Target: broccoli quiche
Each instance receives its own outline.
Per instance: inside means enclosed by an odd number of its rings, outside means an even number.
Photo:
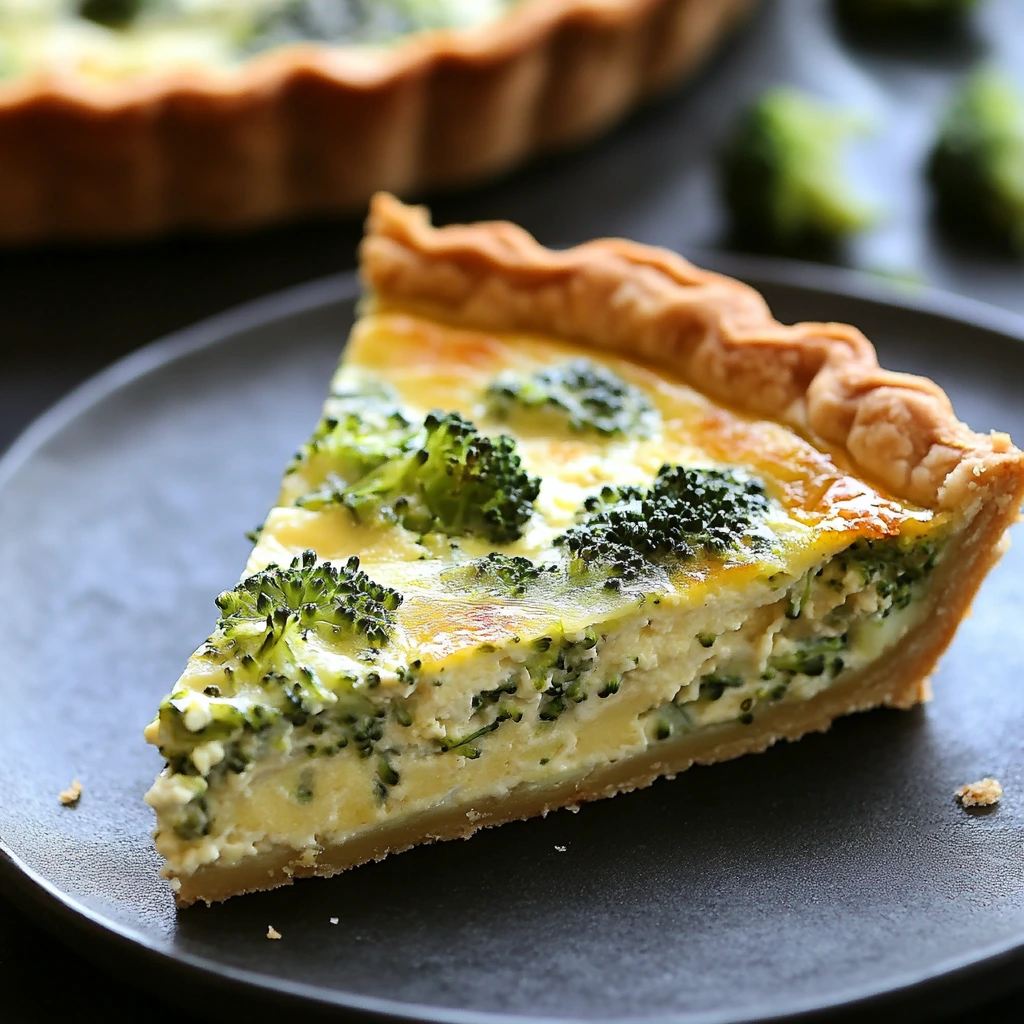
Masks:
[[[180,228],[229,229],[309,215],[362,209],[374,190],[417,191],[486,177],[541,151],[568,145],[598,133],[643,99],[667,87],[698,65],[754,0],[0,0],[0,242],[57,238],[109,238],[143,236]]]
[[[697,764],[730,758],[825,728],[838,715],[882,705],[905,708],[927,698],[927,679],[1001,547],[1024,496],[1024,456],[1003,434],[978,435],[956,420],[944,393],[929,380],[880,370],[868,340],[843,324],[777,324],[756,291],[661,251],[617,240],[551,253],[508,223],[432,229],[424,212],[380,195],[373,204],[361,260],[367,296],[315,430],[293,457],[239,584],[216,598],[220,617],[145,733],[168,761],[146,798],[158,814],[156,844],[180,904],[276,886],[302,875],[326,875],[422,843],[630,790]]]

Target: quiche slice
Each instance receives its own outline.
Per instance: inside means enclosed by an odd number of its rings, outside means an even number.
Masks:
[[[157,813],[156,844],[180,905],[273,887],[304,875],[327,875],[408,847],[630,790],[697,764],[727,759],[825,728],[839,715],[883,705],[907,708],[928,697],[928,677],[1002,545],[1024,497],[1024,455],[1002,434],[978,435],[956,420],[945,394],[929,380],[880,370],[868,340],[843,324],[777,324],[756,291],[658,250],[613,240],[550,253],[508,223],[432,229],[424,212],[381,194],[373,204],[361,259],[367,297],[314,433],[294,456],[238,586],[217,597],[220,619],[145,732],[168,762],[146,798]]]

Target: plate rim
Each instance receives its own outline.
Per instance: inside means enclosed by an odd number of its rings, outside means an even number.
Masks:
[[[0,891],[60,939],[96,956],[88,935],[117,947],[151,969],[191,975],[209,987],[248,995],[259,994],[336,1015],[356,1014],[382,1021],[423,1021],[458,1024],[561,1024],[569,1018],[447,1008],[328,989],[223,964],[194,954],[164,949],[142,933],[104,917],[73,898],[21,860],[0,836]],[[88,378],[34,419],[0,457],[0,489],[43,447],[78,418],[119,391],[174,362],[225,342],[229,337],[311,312],[358,301],[361,292],[356,271],[321,277],[230,308],[145,345]],[[1015,989],[1009,969],[1024,963],[1024,932],[966,957],[952,957],[883,985],[861,985],[835,991],[826,1003],[820,998],[805,998],[782,1010],[742,1016],[716,1011],[664,1014],[642,1018],[644,1024],[768,1024],[772,1022],[823,1020],[897,1008],[918,1018],[941,1001],[948,1012]],[[953,321],[1024,346],[1024,316],[973,299],[925,286],[906,287],[862,271],[714,250],[694,251],[695,263],[746,281],[758,289],[774,286],[858,300],[889,308]],[[121,974],[123,969],[104,961],[106,969]],[[71,924],[70,935],[58,927]],[[144,988],[153,984],[137,979]]]

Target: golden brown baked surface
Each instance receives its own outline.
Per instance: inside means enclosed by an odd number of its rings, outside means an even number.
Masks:
[[[361,208],[376,188],[405,193],[484,178],[537,153],[577,142],[600,132],[634,105],[692,70],[754,0],[526,0],[507,15],[479,28],[415,34],[393,47],[365,51],[311,44],[282,47],[227,71],[166,73],[107,82],[25,76],[0,85],[0,243],[20,243],[52,238],[127,238],[184,228],[226,230],[321,212],[349,212]]]

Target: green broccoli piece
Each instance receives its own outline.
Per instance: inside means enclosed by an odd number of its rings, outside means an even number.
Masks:
[[[79,16],[109,28],[121,29],[127,27],[140,15],[149,0],[80,0],[78,8]]]
[[[607,487],[584,503],[581,522],[556,539],[555,543],[567,550],[578,571],[602,570],[609,574],[604,586],[614,590],[642,578],[654,566],[688,561],[701,554],[719,556],[746,543],[757,543],[753,533],[770,508],[763,484],[728,471],[664,465],[650,489]]]
[[[540,480],[523,470],[513,439],[503,435],[491,439],[457,413],[434,412],[427,415],[418,447],[403,451],[344,490],[343,501],[360,520],[395,520],[416,533],[440,532],[453,536],[478,534],[499,545],[518,539],[533,510],[533,503],[540,492]]]
[[[352,689],[358,676],[342,674],[325,680],[304,658],[313,635],[333,644],[355,645],[373,654],[392,637],[396,612],[403,600],[401,593],[373,581],[359,569],[359,559],[353,556],[341,567],[319,560],[310,549],[284,567],[273,565],[242,580],[235,588],[219,595],[216,602],[221,614],[215,632],[196,655],[223,667],[223,683],[206,687],[210,717],[199,726],[184,727],[184,714],[194,695],[186,691],[171,696],[161,708],[161,749],[187,751],[198,742],[238,740],[243,734],[258,734],[285,721],[298,728],[329,709],[338,710],[349,725],[370,718],[371,725],[354,726],[357,744],[368,737],[359,734],[360,728],[379,734],[380,729],[372,724],[385,713],[367,704],[365,696]],[[259,684],[263,695],[259,701],[234,699],[242,681]],[[361,673],[370,688],[374,672]]]
[[[856,130],[856,122],[795,90],[780,88],[769,91],[741,116],[720,157],[720,184],[735,240],[751,247],[784,252],[826,251],[873,220],[869,209],[848,187],[841,165],[841,149],[845,140]]]
[[[509,705],[501,705],[492,721],[461,737],[457,736],[447,737],[441,742],[440,749],[442,753],[453,751],[457,754],[473,760],[479,757],[481,753],[480,748],[472,745],[474,741],[496,730],[505,721],[521,722],[524,713],[520,708]]]
[[[836,0],[837,11],[844,24],[858,33],[869,34],[873,37],[879,32],[897,36],[944,33],[961,24],[966,16],[977,4],[977,0]]]
[[[524,413],[550,412],[576,432],[592,431],[604,436],[649,436],[656,413],[649,399],[641,389],[629,383],[607,368],[589,359],[578,358],[529,375],[509,371],[498,376],[488,389],[489,406],[493,414],[503,420]]]
[[[866,585],[874,585],[885,606],[882,616],[887,616],[893,608],[902,609],[908,606],[916,595],[919,584],[927,578],[938,562],[942,547],[941,542],[932,537],[916,538],[898,537],[884,540],[859,540],[837,557],[843,570],[851,568],[861,573]]]
[[[996,72],[986,71],[973,76],[957,97],[946,118],[930,158],[928,172],[939,220],[951,233],[1018,253],[1024,253],[1024,96],[1009,79]]]
[[[396,397],[384,386],[367,383],[355,390],[335,391],[328,399],[325,415],[310,438],[294,456],[285,471],[284,500],[315,510],[343,500],[345,488],[388,461],[399,457],[416,445],[418,429],[398,410]]]
[[[385,732],[388,704],[368,696],[381,677],[373,668],[380,647],[390,639],[403,595],[368,578],[354,556],[341,567],[317,560],[314,551],[306,551],[284,568],[272,564],[216,598],[221,614],[215,633],[195,656],[223,669],[222,681],[206,686],[201,695],[181,688],[163,702],[156,721],[158,746],[173,774],[196,779],[195,796],[172,827],[184,838],[199,836],[210,826],[204,777],[213,783],[227,773],[241,774],[268,749],[278,749],[283,737],[291,736],[291,749],[309,758],[328,757],[351,745],[361,757],[371,757]],[[325,669],[314,655],[317,640],[363,647],[350,653],[367,665],[352,672]],[[217,740],[224,755],[211,764],[198,757],[197,748]],[[397,773],[378,774],[388,786],[397,784]]]
[[[522,598],[528,593],[531,586],[544,575],[558,572],[558,567],[554,565],[540,565],[522,556],[509,556],[501,553],[493,552],[480,559],[445,570],[440,577],[444,583],[456,586],[463,591],[478,591],[491,596],[510,598]]]
[[[393,632],[394,614],[404,599],[401,594],[372,580],[360,570],[358,557],[352,555],[341,569],[328,562],[318,562],[315,552],[307,550],[286,568],[273,565],[244,579],[232,590],[221,593],[215,601],[222,614],[218,622],[218,632],[222,638],[241,644],[247,652],[255,656],[265,654],[291,630],[314,630],[329,638],[345,632],[377,645],[387,642]]]
[[[737,675],[718,672],[712,672],[701,677],[698,697],[712,701],[720,700],[726,689],[742,687],[743,683],[743,678]]]
[[[835,637],[814,637],[801,642],[795,649],[785,654],[773,655],[768,659],[767,665],[769,670],[795,675],[820,676],[828,669],[831,676],[837,676],[844,666],[842,658],[837,655],[847,646],[847,635],[843,634]]]
[[[555,721],[571,704],[578,704],[588,699],[589,686],[593,679],[599,641],[597,633],[592,629],[586,631],[578,640],[570,640],[565,637],[541,637],[533,642],[533,650],[525,664],[534,688],[544,694],[537,714],[541,721]]]

